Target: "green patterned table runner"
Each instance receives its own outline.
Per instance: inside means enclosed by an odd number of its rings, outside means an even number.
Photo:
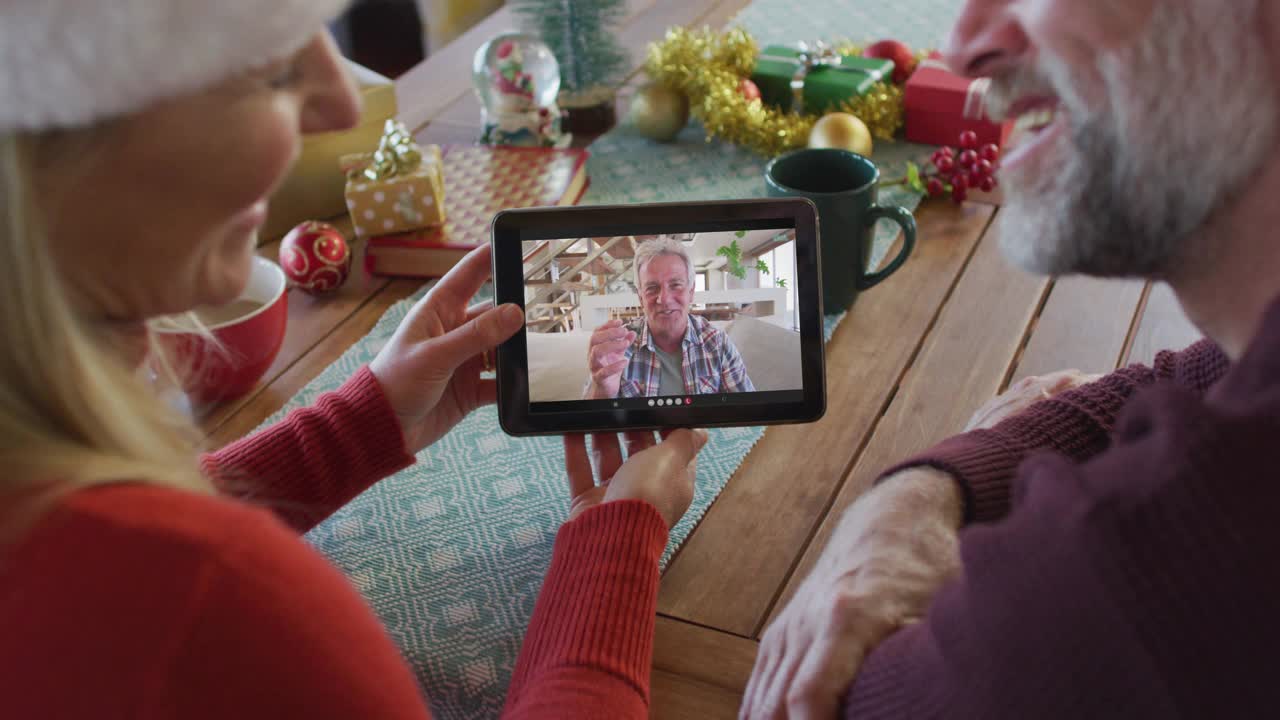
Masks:
[[[493,408],[475,413],[434,446],[419,455],[417,464],[372,488],[310,533],[306,538],[343,570],[368,600],[415,671],[436,716],[447,720],[496,717],[551,553],[552,540],[568,509],[559,438],[512,439],[500,431]],[[687,128],[676,144],[659,146],[632,135],[623,126],[592,145],[591,187],[584,204],[757,197],[763,195],[763,158],[720,143],[705,143],[700,128]],[[955,0],[899,0],[890,4],[865,0],[820,0],[801,4],[784,0],[757,0],[737,18],[763,44],[846,39],[865,42],[892,36],[918,47],[937,45],[959,6]],[[664,565],[699,520],[764,431],[759,428],[717,429],[700,458],[696,496],[688,516],[673,530]],[[391,307],[373,330],[291,400],[268,424],[339,385],[376,354],[406,314],[412,299]],[[887,177],[896,175],[919,148],[880,142],[874,155]],[[879,233],[871,262],[877,265],[897,232],[886,227]],[[881,202],[915,206],[916,197],[892,187],[881,194]],[[827,319],[828,337],[839,319]]]

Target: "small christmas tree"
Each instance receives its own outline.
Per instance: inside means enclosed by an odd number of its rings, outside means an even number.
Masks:
[[[562,85],[561,105],[570,108],[592,106],[610,102],[627,69],[628,56],[618,43],[613,31],[624,17],[626,10],[626,0],[512,0],[512,8],[521,17],[527,31],[536,35],[548,45],[560,64]]]

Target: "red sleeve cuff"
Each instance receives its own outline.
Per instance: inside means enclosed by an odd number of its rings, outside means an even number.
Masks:
[[[535,700],[524,696],[539,692],[539,675],[554,670],[580,667],[585,677],[600,673],[611,675],[648,702],[660,559],[669,535],[664,519],[650,503],[635,500],[604,503],[563,526],[557,535],[552,560],[513,676],[507,707]]]

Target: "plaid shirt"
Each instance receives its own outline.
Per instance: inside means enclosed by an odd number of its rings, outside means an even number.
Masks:
[[[682,371],[686,395],[721,393],[752,392],[754,388],[748,376],[744,361],[726,334],[701,317],[690,315],[685,336],[682,342]],[[638,326],[629,327],[638,334],[636,340],[627,351],[629,363],[620,383],[618,397],[626,398],[659,396],[661,371],[660,360],[645,320],[641,319]]]

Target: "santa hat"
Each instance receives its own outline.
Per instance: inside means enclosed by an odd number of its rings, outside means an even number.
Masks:
[[[0,132],[77,127],[137,111],[159,100],[202,90],[239,73],[296,53],[348,4],[348,0],[0,0]]]

